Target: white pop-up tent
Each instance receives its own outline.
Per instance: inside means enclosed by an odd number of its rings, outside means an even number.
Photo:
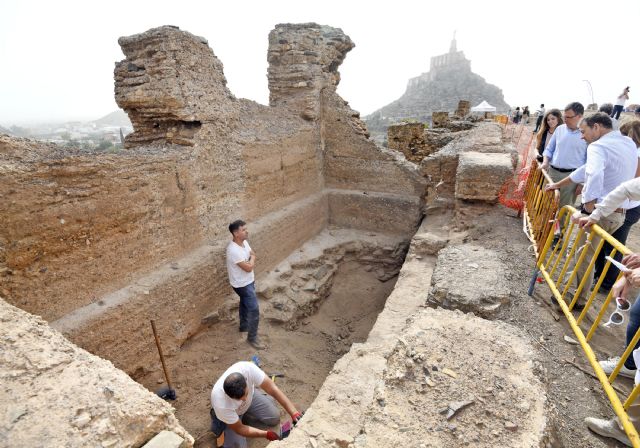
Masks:
[[[473,112],[494,112],[496,111],[496,107],[492,106],[484,100],[480,103],[480,104],[470,109]]]

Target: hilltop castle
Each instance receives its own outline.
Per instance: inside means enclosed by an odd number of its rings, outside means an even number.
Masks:
[[[485,100],[496,107],[498,112],[509,110],[509,106],[505,101],[502,91],[497,86],[487,83],[485,79],[471,71],[471,61],[466,58],[463,51],[458,51],[455,33],[447,53],[431,57],[430,62],[430,71],[409,79],[405,93],[400,98],[365,117],[369,130],[373,132],[385,132],[387,125],[406,119],[412,119],[429,122],[433,111],[454,111],[459,100],[469,100],[473,106]]]

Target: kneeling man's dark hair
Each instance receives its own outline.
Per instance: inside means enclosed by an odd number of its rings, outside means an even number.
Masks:
[[[607,129],[612,129],[612,121],[610,117],[606,114],[601,112],[596,113],[583,119],[585,123],[589,128],[593,128],[596,123]]]
[[[243,375],[237,372],[234,372],[227,376],[223,384],[223,388],[225,392],[229,397],[234,399],[238,399],[242,398],[245,392],[247,385],[246,381]]]
[[[241,227],[247,224],[242,220],[235,220],[237,221],[233,221],[229,226],[229,230],[232,234]]]

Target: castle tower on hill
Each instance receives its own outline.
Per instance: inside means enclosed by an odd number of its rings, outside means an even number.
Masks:
[[[449,52],[441,55],[431,57],[430,66],[430,73],[432,76],[440,69],[444,67],[457,66],[461,69],[470,71],[470,61],[466,59],[463,51],[457,51],[457,43],[454,32],[454,36],[451,42]]]
[[[458,51],[455,33],[448,52],[430,58],[430,71],[409,79],[405,93],[400,98],[365,117],[369,130],[373,132],[385,132],[388,125],[407,119],[429,122],[432,112],[441,111],[453,112],[456,108],[459,100],[468,100],[473,105],[478,104],[484,100],[496,107],[498,112],[510,110],[510,106],[505,101],[501,89],[494,85],[487,83],[484,78],[471,71],[471,61],[466,58],[463,51]]]

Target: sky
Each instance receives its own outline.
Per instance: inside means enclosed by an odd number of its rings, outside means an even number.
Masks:
[[[572,101],[591,102],[590,83],[596,103],[613,102],[625,86],[631,86],[630,103],[640,103],[640,61],[636,54],[637,26],[640,15],[640,1],[576,2],[539,0],[534,2],[458,0],[441,2],[356,0],[289,1],[269,0],[220,1],[110,0],[81,1],[1,0],[0,8],[0,125],[97,119],[117,109],[113,89],[114,63],[125,58],[117,42],[119,36],[136,34],[161,25],[174,25],[207,39],[215,55],[222,61],[229,88],[237,96],[268,105],[267,60],[268,33],[278,24],[314,22],[342,29],[356,44],[340,68],[341,80],[337,92],[364,116],[400,97],[404,93],[408,79],[428,71],[430,57],[447,52],[455,29],[458,46],[471,61],[472,70],[503,90],[506,102],[514,107],[528,105],[534,110],[542,102],[548,107],[561,107]]]

